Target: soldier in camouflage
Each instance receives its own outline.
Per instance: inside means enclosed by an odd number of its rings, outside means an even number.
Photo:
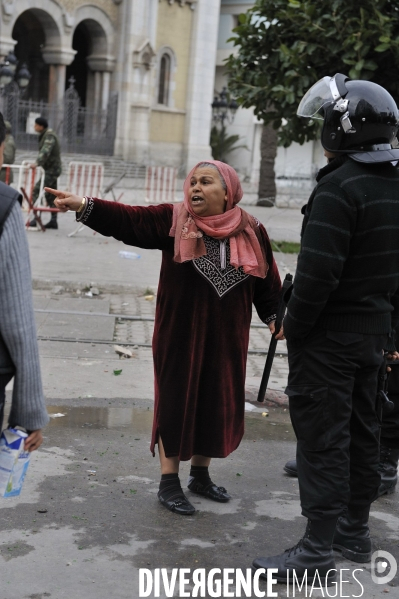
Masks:
[[[60,175],[62,171],[60,152],[60,146],[58,138],[56,134],[52,129],[48,128],[48,123],[46,119],[42,117],[38,117],[35,121],[35,130],[39,135],[39,154],[36,162],[36,166],[40,166],[45,170],[44,185],[46,187],[57,188],[57,179]],[[58,229],[57,218],[57,213],[51,213],[51,220],[45,226],[46,229]],[[33,192],[33,203],[37,200],[40,190],[40,181],[36,183]],[[45,193],[46,201],[49,207],[54,207],[54,199],[53,195],[49,193]],[[29,226],[36,226],[36,221],[34,220],[29,223]]]

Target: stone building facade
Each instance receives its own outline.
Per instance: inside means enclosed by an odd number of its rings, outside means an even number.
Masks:
[[[182,175],[198,160],[211,157],[209,141],[212,118],[211,107],[214,91],[228,85],[223,62],[235,48],[228,40],[240,14],[253,6],[253,0],[0,0],[0,61],[13,49],[20,63],[26,62],[32,75],[28,90],[24,97],[37,101],[42,100],[56,105],[61,104],[71,75],[83,106],[92,114],[106,111],[110,98],[117,96],[118,103],[115,140],[110,145],[116,156],[130,162],[176,166]],[[239,109],[232,124],[228,128],[228,134],[239,134],[241,147],[227,158],[256,193],[259,178],[261,123],[255,118],[252,110]],[[312,173],[325,162],[319,144],[309,143],[302,147],[295,144],[286,149],[279,148],[276,161],[276,176],[281,185],[298,185],[299,180],[305,179],[304,186],[309,187]]]
[[[106,109],[111,95],[118,94],[118,110],[114,154],[128,161],[178,166],[183,172],[198,160],[210,157],[209,136],[211,124],[211,103],[213,97],[220,0],[1,0],[0,15],[0,61],[13,49],[20,62],[26,62],[32,75],[27,94],[32,100],[42,100],[54,104],[61,103],[71,75],[75,80],[75,86],[83,106],[95,112]]]

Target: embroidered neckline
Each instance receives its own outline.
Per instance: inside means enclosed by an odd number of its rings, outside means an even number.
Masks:
[[[251,276],[245,273],[242,267],[236,269],[230,263],[230,244],[228,239],[223,242],[225,253],[225,259],[221,264],[221,249],[219,240],[215,239],[204,234],[204,241],[207,251],[207,255],[192,260],[192,264],[201,275],[209,282],[216,292],[220,299],[233,288]]]

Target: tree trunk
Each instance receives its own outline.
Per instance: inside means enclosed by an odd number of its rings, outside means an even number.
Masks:
[[[274,164],[277,152],[277,132],[270,122],[267,126],[263,126],[261,140],[261,158],[260,173],[257,205],[270,207],[275,205],[276,199],[276,190]]]

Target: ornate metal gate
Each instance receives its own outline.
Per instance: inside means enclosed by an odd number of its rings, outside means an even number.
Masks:
[[[111,94],[107,110],[90,110],[80,105],[80,99],[74,87],[74,79],[70,78],[69,87],[65,93],[63,104],[60,105],[21,99],[17,85],[11,88],[0,96],[0,109],[5,119],[11,122],[14,136],[18,149],[37,150],[37,137],[33,132],[33,124],[36,116],[42,116],[47,119],[51,128],[55,130],[60,139],[62,152],[113,155],[118,105],[118,94]]]

